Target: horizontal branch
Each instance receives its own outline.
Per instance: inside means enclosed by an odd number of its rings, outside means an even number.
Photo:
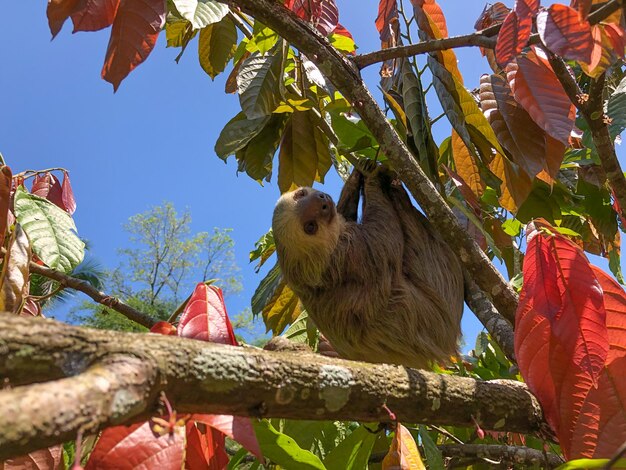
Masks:
[[[411,57],[420,54],[461,47],[478,46],[489,48],[495,48],[495,38],[486,36],[482,31],[471,34],[441,39],[435,39],[404,46],[397,46],[365,54],[358,55],[353,59],[357,67],[361,69],[373,64],[385,61],[390,59]]]
[[[548,469],[555,468],[564,463],[563,459],[552,453],[545,453],[539,450],[520,446],[496,445],[458,444],[438,446],[443,456],[453,458],[476,458],[492,460],[504,465],[520,465],[524,468],[534,466],[537,468]]]
[[[420,206],[424,210],[439,233],[456,253],[479,287],[491,297],[498,311],[513,323],[517,304],[517,295],[473,239],[459,223],[455,215],[428,178],[386,117],[365,85],[355,65],[338,51],[323,37],[279,2],[271,0],[218,0],[241,9],[273,29],[307,56],[351,103],[379,144],[381,149]]]
[[[483,429],[549,435],[539,404],[523,383],[508,380],[484,381],[392,366],[333,359],[311,353],[281,353],[228,346],[162,335],[112,332],[71,326],[54,321],[2,314],[4,327],[0,331],[0,376],[14,388],[0,392],[0,459],[71,439],[85,426],[85,415],[93,420],[93,431],[113,423],[131,423],[146,418],[157,409],[157,398],[162,391],[179,412],[321,420],[390,421],[389,408],[402,422],[465,426],[475,426],[475,419]],[[64,393],[67,399],[47,399]],[[57,435],[57,423],[64,425]],[[117,392],[129,389],[128,396]],[[28,384],[56,379],[49,383]],[[34,429],[26,436],[28,425]],[[16,399],[23,395],[30,399]]]
[[[29,268],[30,272],[35,273],[55,281],[65,288],[70,288],[82,292],[97,302],[120,313],[129,319],[147,328],[151,328],[156,322],[153,318],[144,313],[137,310],[124,303],[120,299],[108,295],[100,291],[84,280],[78,279],[47,267],[39,265],[31,261]]]

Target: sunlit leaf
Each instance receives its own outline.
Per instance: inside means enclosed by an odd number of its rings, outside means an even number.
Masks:
[[[238,344],[230,321],[227,313],[221,289],[217,287],[203,283],[198,283],[180,318],[177,330],[179,336],[188,338],[225,344],[234,345]]]
[[[113,24],[117,11],[121,3],[121,0],[79,0],[78,5],[81,7],[75,11],[71,16],[74,27],[73,32],[84,31],[97,31],[107,27]]]
[[[359,470],[368,468],[368,460],[375,442],[377,435],[363,426],[354,430],[331,451],[325,457],[323,463],[328,470]]]
[[[127,426],[120,426],[108,428],[103,431],[86,465],[84,470],[136,470],[152,468],[177,469],[181,468],[183,463],[185,442],[185,426],[176,426],[173,433],[157,437],[153,434],[149,422]]]
[[[198,52],[200,63],[205,72],[213,79],[226,68],[226,66],[235,53],[237,41],[237,31],[235,25],[231,19],[227,17],[216,23],[210,24],[200,31],[198,47]]]
[[[193,414],[193,420],[203,423],[219,431],[240,444],[244,447],[261,461],[263,461],[263,456],[255,432],[251,419],[247,417],[243,417],[227,415],[207,415]]]
[[[325,467],[316,455],[298,446],[294,439],[276,430],[266,419],[255,422],[255,429],[260,446],[264,456],[274,463],[286,469],[319,470],[325,470]]]
[[[589,23],[579,21],[579,15],[575,10],[565,5],[556,3],[551,5],[546,9],[538,13],[536,19],[537,29],[542,41],[550,51],[566,59],[579,61],[589,63],[591,59],[591,55],[593,48],[593,41]]]
[[[474,195],[479,199],[482,195],[486,185],[482,180],[477,160],[475,155],[473,155],[456,132],[452,129],[451,144],[452,154],[455,165],[456,171]]]
[[[28,238],[19,224],[16,224],[14,232],[10,240],[8,250],[2,263],[2,268],[0,272],[0,311],[18,313],[25,296],[28,292],[29,270],[29,264],[31,260],[31,251]]]
[[[516,101],[522,105],[536,123],[551,136],[567,145],[569,141],[570,134],[573,128],[576,109],[569,99],[551,68],[536,56],[534,52],[530,52],[518,58],[516,63],[510,63],[507,67],[507,79]]]
[[[225,435],[219,431],[210,427],[200,424],[201,430],[193,421],[189,421],[186,426],[185,469],[193,470],[198,469],[205,469],[212,470],[223,469],[228,465],[229,459],[226,449]]]
[[[390,450],[383,460],[382,465],[382,470],[427,470],[421,458],[417,445],[410,432],[402,424],[397,423],[394,436]]]
[[[527,43],[531,33],[532,25],[532,18],[529,16],[519,17],[515,11],[511,11],[507,16],[503,23],[498,35],[495,51],[495,55],[497,63],[503,69],[519,55]]]
[[[80,263],[84,256],[84,243],[78,237],[76,233],[77,229],[71,217],[64,211],[47,200],[28,193],[22,187],[18,187],[15,194],[15,216],[29,238],[34,253],[49,267],[68,273]]]
[[[315,180],[322,181],[326,173],[330,168],[331,162],[328,140],[324,133],[317,127],[315,117],[312,111],[296,111],[292,115],[285,129],[279,153],[278,185],[282,194],[293,187],[304,186],[311,186]]]
[[[244,60],[237,74],[237,89],[240,99],[241,106],[248,119],[254,119],[269,115],[273,112],[282,99],[282,80],[284,56],[283,41],[279,41],[276,47],[266,55],[254,53]]]
[[[502,155],[497,153],[489,165],[490,169],[496,177],[502,181],[500,189],[501,194],[499,200],[502,207],[515,214],[518,209],[526,200],[532,189],[532,183],[528,175],[524,172],[515,164]]]
[[[172,0],[181,16],[193,24],[194,29],[201,29],[211,24],[221,21],[229,13],[229,7],[225,4],[212,0]]]
[[[166,7],[164,2],[160,0],[121,0],[113,25],[104,63],[102,70],[102,78],[113,84],[114,90],[118,88],[121,82],[131,71],[145,60],[154,48],[159,34],[165,22]]]
[[[435,0],[411,0],[421,29],[430,33],[430,34],[433,39],[444,38],[448,36],[448,32],[445,17],[441,8]],[[430,26],[425,27],[426,23],[423,18],[426,17],[436,25],[436,31]]]

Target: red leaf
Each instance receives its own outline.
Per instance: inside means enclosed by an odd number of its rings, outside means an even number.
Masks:
[[[497,64],[503,68],[515,59],[518,54],[520,54],[527,43],[531,33],[532,24],[532,20],[530,16],[520,18],[513,10],[507,15],[499,32],[495,49],[495,55]]]
[[[232,345],[238,344],[234,334],[233,329],[227,314],[221,289],[214,286],[208,286],[203,283],[199,283],[196,287],[181,317],[178,327],[178,335],[184,337],[213,342]]]
[[[62,184],[62,201],[63,207],[70,215],[74,213],[76,209],[76,203],[70,181],[68,171],[63,171],[64,177]]]
[[[513,9],[520,18],[525,18],[534,16],[537,12],[540,5],[540,0],[516,0]]]
[[[165,335],[177,335],[177,328],[168,322],[164,321],[159,321],[154,325],[150,328],[150,332]]]
[[[611,23],[606,23],[602,25],[605,33],[608,37],[613,47],[614,51],[619,57],[623,59],[625,54],[626,44],[626,33],[623,28],[619,25]]]
[[[335,34],[339,35],[353,39],[353,38],[352,34],[341,24],[339,22],[333,32],[333,34]]]
[[[511,9],[507,7],[501,2],[497,2],[493,5],[487,4],[483,11],[475,23],[474,28],[477,30],[481,30],[493,25],[499,23],[503,22]]]
[[[74,28],[73,32],[84,31],[97,31],[107,27],[113,24],[117,10],[120,4],[120,0],[82,0],[82,8],[78,9],[71,15]]]
[[[551,136],[567,145],[573,128],[576,110],[574,105],[570,101],[553,71],[534,51],[517,58],[516,63],[510,63],[507,67],[507,77],[510,87],[514,94],[516,101],[521,104],[537,124]]]
[[[538,13],[536,18],[537,28],[542,41],[550,51],[567,59],[590,63],[594,44],[589,23],[585,21],[581,23],[577,12],[568,6],[560,4],[553,4],[549,8]]]
[[[307,21],[311,22],[322,35],[327,36],[338,26],[339,12],[334,0],[290,0],[285,2],[285,6],[293,11],[300,17]]]
[[[229,458],[226,452],[225,439],[224,434],[209,427],[206,431],[202,431],[192,422],[187,423],[187,442],[185,454],[185,468],[191,470],[207,469],[208,470],[223,470],[228,464]]]
[[[578,11],[579,19],[582,22],[586,20],[591,10],[592,4],[592,0],[572,0],[570,6]]]
[[[53,38],[59,33],[66,19],[78,9],[81,7],[84,0],[49,0],[47,8],[47,16],[50,30]]]
[[[155,437],[148,422],[127,426],[108,427],[101,435],[92,453],[86,466],[86,470],[148,470],[157,468],[161,470],[179,470],[182,466],[184,455],[184,436],[185,428],[181,426],[176,426],[174,434]]]
[[[52,447],[32,452],[26,455],[6,460],[0,463],[0,470],[59,470],[64,468],[62,456],[62,445]]]
[[[11,169],[7,166],[2,166],[0,169],[0,246],[3,246],[5,236],[8,225],[9,209],[11,199],[12,177]]]
[[[46,173],[36,175],[31,189],[31,193],[38,196],[46,199],[65,210],[62,195],[62,186],[58,179],[50,172],[44,172]]]
[[[107,81],[113,84],[115,91],[119,87],[120,83],[132,70],[146,59],[154,47],[159,34],[165,22],[166,4],[164,0],[121,0],[114,20],[102,73],[102,77]]]
[[[25,302],[20,312],[20,316],[31,317],[43,316],[41,307],[39,303],[34,301],[31,297],[28,297]]]
[[[230,438],[236,441],[254,455],[261,461],[263,461],[263,456],[253,427],[250,418],[227,415],[203,415],[197,414],[192,416],[193,420],[203,423],[223,433]]]
[[[435,0],[411,0],[411,2],[414,7],[414,12],[421,30],[427,32],[432,39],[436,39],[448,37],[448,32],[445,17],[441,8]],[[426,17],[429,17],[435,24],[438,30],[439,34],[431,30]]]
[[[391,43],[395,42],[396,30],[397,29],[398,17],[397,0],[380,0],[379,4],[378,15],[375,21],[376,27],[379,33],[380,38],[383,43]]]

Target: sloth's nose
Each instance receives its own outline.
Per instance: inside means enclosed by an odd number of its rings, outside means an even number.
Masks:
[[[321,192],[317,194],[317,197],[321,200],[322,204],[321,204],[320,208],[323,214],[327,213],[330,209],[331,203],[330,204],[331,199],[329,198],[331,197],[326,194]]]

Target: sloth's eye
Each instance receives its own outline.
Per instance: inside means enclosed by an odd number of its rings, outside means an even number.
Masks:
[[[304,229],[305,233],[309,235],[313,235],[317,232],[318,228],[317,222],[313,221],[309,221],[311,222],[307,222],[304,226]]]
[[[296,191],[293,196],[294,200],[297,200],[307,195],[307,191],[304,189],[300,189]]]

